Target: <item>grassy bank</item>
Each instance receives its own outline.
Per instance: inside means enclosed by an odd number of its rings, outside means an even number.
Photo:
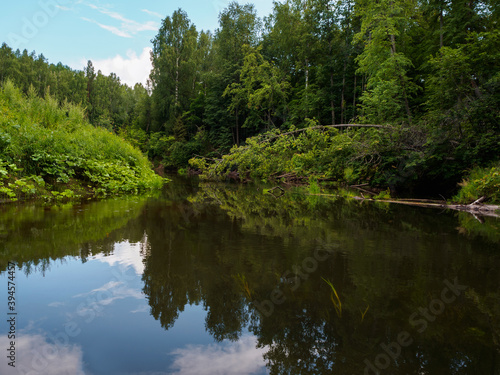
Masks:
[[[142,153],[120,138],[104,129],[94,127],[87,122],[82,107],[67,103],[61,104],[47,93],[43,99],[37,96],[32,89],[26,96],[8,80],[0,90],[0,200],[4,202],[39,198],[60,200],[84,196],[104,196],[136,193],[160,187],[163,183],[163,179],[152,172],[150,163]]]

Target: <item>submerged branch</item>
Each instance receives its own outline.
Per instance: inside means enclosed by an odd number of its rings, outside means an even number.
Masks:
[[[400,204],[419,207],[430,208],[449,209],[457,211],[467,212],[476,215],[495,217],[500,217],[500,205],[486,205],[476,204],[472,205],[456,204],[451,204],[423,199],[404,199],[400,200],[390,199],[384,199],[364,198],[354,197],[354,199],[385,203]],[[342,197],[341,195],[331,194],[306,194],[308,195],[321,196]]]

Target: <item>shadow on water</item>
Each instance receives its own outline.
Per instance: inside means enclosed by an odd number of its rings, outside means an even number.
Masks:
[[[258,186],[199,184],[191,178],[176,179],[166,186],[162,196],[155,198],[126,198],[58,209],[13,206],[2,209],[0,223],[2,240],[0,261],[3,270],[8,260],[16,260],[25,271],[45,269],[51,260],[69,256],[80,256],[83,262],[91,254],[111,252],[113,243],[124,239],[139,242],[147,238],[147,249],[144,253],[143,291],[149,302],[151,314],[166,331],[173,326],[188,304],[202,305],[207,311],[205,327],[216,341],[238,340],[248,328],[257,338],[259,347],[266,348],[265,360],[270,374],[377,374],[500,374],[500,255],[499,220],[488,218],[482,223],[465,214],[353,201],[312,198],[290,191],[277,200]]]

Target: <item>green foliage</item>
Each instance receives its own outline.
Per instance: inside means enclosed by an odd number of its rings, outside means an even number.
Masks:
[[[412,83],[408,76],[408,72],[412,65],[411,60],[403,53],[399,51],[400,44],[399,37],[403,30],[411,25],[415,16],[415,2],[411,0],[383,0],[378,2],[362,1],[357,2],[357,11],[362,17],[361,31],[355,36],[357,41],[365,40],[364,50],[357,58],[359,65],[359,72],[368,75],[367,89],[363,94],[361,98],[363,110],[368,122],[380,123],[389,122],[396,123],[404,121],[411,122],[411,114],[408,102],[417,89],[416,85]]]
[[[156,131],[163,127],[168,131],[175,127],[178,137],[186,137],[181,128],[179,116],[189,109],[190,100],[195,97],[193,82],[197,80],[197,72],[196,67],[199,56],[196,52],[197,48],[198,32],[183,10],[179,9],[164,19],[156,37],[152,40],[153,44],[152,62],[153,68],[151,75],[152,82],[155,88],[152,97],[154,111],[152,113]]]
[[[293,177],[300,180],[315,179],[343,181],[346,168],[351,168],[352,173],[348,175],[349,182],[355,182],[361,179],[372,179],[378,171],[376,166],[371,165],[366,161],[379,156],[389,139],[389,135],[380,134],[376,136],[369,130],[365,131],[361,130],[350,133],[343,133],[333,129],[325,131],[310,129],[304,131],[281,134],[277,131],[271,131],[260,136],[248,139],[246,145],[232,148],[230,153],[223,156],[221,160],[210,163],[205,159],[190,159],[191,166],[202,171],[202,178],[213,179],[226,179],[231,172],[237,171],[241,177],[246,176],[259,180]]]
[[[342,304],[335,288],[330,280],[322,278],[325,283],[330,287],[331,291],[330,299],[332,303],[339,318],[342,318]]]
[[[104,76],[100,71],[95,72],[92,62],[88,62],[84,71],[77,71],[61,64],[49,64],[46,58],[41,53],[38,57],[33,50],[30,54],[26,49],[22,53],[18,50],[14,51],[4,43],[0,48],[0,84],[10,80],[25,94],[31,98],[40,97],[53,102],[52,107],[69,103],[82,105],[77,112],[83,113],[93,125],[116,131],[130,122],[132,118],[137,117],[136,105],[138,97],[134,91],[140,92],[144,88],[140,85],[134,90],[123,84],[115,74]],[[46,123],[56,120],[51,118],[56,112],[49,110],[47,113],[40,112],[39,117]],[[32,110],[36,109],[39,104],[32,100]],[[73,116],[67,110],[66,115]]]
[[[95,128],[85,122],[80,108],[67,103],[60,107],[48,93],[44,99],[40,98],[31,90],[28,97],[24,97],[8,80],[0,92],[0,107],[5,109],[0,115],[0,134],[7,140],[0,155],[0,175],[6,182],[3,192],[12,197],[8,189],[24,199],[45,191],[45,183],[62,187],[69,184],[72,180],[79,181],[86,184],[95,195],[134,193],[161,186],[161,178],[151,171],[150,164],[141,152],[103,128]],[[69,189],[62,188],[62,193],[55,189],[57,197],[70,198]]]
[[[210,177],[226,178],[238,171],[240,179],[268,179],[286,175],[305,180],[310,172],[318,178],[354,183],[358,181],[413,192],[420,190],[426,195],[453,194],[465,171],[497,161],[500,142],[500,51],[499,12],[494,1],[465,2],[398,0],[344,0],[334,3],[322,0],[273,2],[272,14],[260,21],[253,5],[231,2],[220,12],[218,28],[213,32],[200,32],[181,8],[165,17],[153,41],[152,70],[147,88],[138,84],[132,89],[122,84],[116,75],[103,76],[89,61],[83,71],[74,71],[60,64],[50,66],[43,55],[13,50],[4,44],[0,49],[0,82],[4,83],[0,132],[0,154],[18,154],[26,174],[43,174],[47,182],[65,184],[80,173],[77,167],[67,170],[66,159],[73,163],[89,157],[87,140],[75,148],[83,150],[76,155],[71,150],[79,139],[90,139],[83,129],[84,116],[95,126],[105,130],[91,149],[112,146],[115,141],[103,139],[110,131],[119,134],[147,155],[149,159],[170,169],[186,168],[194,154],[212,159],[229,152],[228,156],[211,166],[200,160],[192,162]],[[265,145],[260,140],[288,130],[338,123],[387,124],[397,129],[389,132],[346,129],[337,135],[331,132],[304,133],[291,137],[280,137]],[[72,143],[65,139],[62,127],[74,135]],[[16,137],[15,129],[22,131],[22,142]],[[129,164],[127,157],[118,156],[119,160]],[[21,94],[29,96],[25,105]],[[105,176],[98,178],[106,185]]]
[[[159,159],[163,159],[167,154],[169,149],[175,142],[175,137],[171,136],[167,136],[162,133],[158,132],[159,133],[152,133],[150,137],[147,145],[147,149],[148,155],[151,160]]]
[[[309,179],[309,181],[308,190],[309,194],[319,194],[321,193],[321,189],[316,178],[313,176],[312,175]]]
[[[488,198],[488,202],[500,204],[500,165],[498,163],[489,168],[474,168],[460,184],[461,188],[458,194],[453,198],[458,202],[468,204],[482,197]]]
[[[238,113],[241,107],[246,107],[254,111],[254,116],[249,115],[243,125],[243,127],[254,127],[262,123],[267,124],[267,130],[271,127],[273,117],[279,112],[283,112],[286,105],[290,85],[285,76],[280,78],[281,73],[279,69],[264,59],[261,53],[261,47],[255,49],[247,45],[245,47],[246,51],[244,62],[240,75],[240,82],[233,83],[226,88],[223,95],[231,97],[231,103],[228,109],[233,113]]]
[[[390,192],[387,188],[387,190],[382,191],[377,195],[373,197],[375,199],[386,200],[391,198]]]
[[[2,235],[6,237],[2,243],[2,252],[0,256],[0,267],[13,259],[29,273],[30,269],[33,271],[39,267],[43,270],[43,266],[47,264],[46,260],[58,257],[73,256],[81,257],[84,262],[87,256],[95,254],[96,246],[81,246],[85,243],[90,243],[104,239],[108,241],[108,246],[98,246],[99,251],[107,251],[112,249],[112,244],[124,237],[116,231],[124,227],[130,236],[130,230],[125,226],[129,221],[138,217],[142,211],[147,199],[142,196],[123,196],[111,198],[104,200],[85,202],[82,210],[77,213],[72,209],[72,202],[64,203],[69,200],[73,200],[76,193],[71,189],[66,189],[62,191],[49,191],[47,200],[51,200],[43,206],[28,203],[20,205],[3,206],[1,211]],[[136,240],[140,239],[142,234],[138,233]],[[29,228],[25,225],[30,222]]]

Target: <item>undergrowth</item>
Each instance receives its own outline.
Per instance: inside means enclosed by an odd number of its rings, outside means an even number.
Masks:
[[[455,201],[467,204],[483,197],[488,200],[489,203],[496,203],[500,204],[500,164],[496,163],[489,168],[474,168],[460,184],[461,188],[458,194],[454,198]]]
[[[36,96],[33,89],[25,96],[8,80],[0,90],[0,200],[5,201],[39,198],[58,200],[70,199],[84,195],[102,197],[112,195],[136,193],[161,187],[164,181],[152,171],[150,162],[141,152],[117,136],[102,128],[95,128],[87,122],[82,108],[67,102],[60,104],[54,98],[47,94],[44,99]]]

